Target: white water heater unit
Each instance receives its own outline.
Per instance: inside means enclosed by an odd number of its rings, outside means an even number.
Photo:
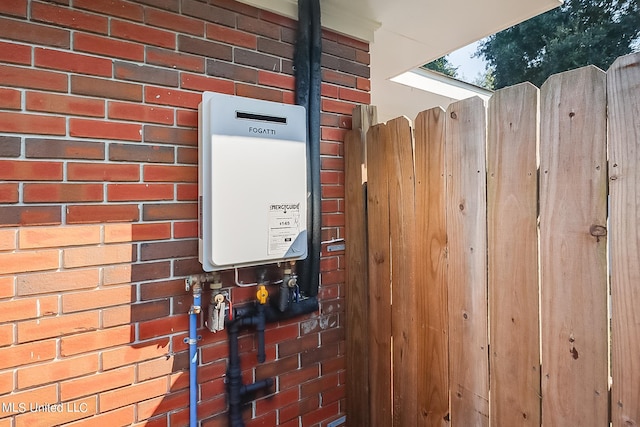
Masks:
[[[208,92],[204,92],[199,107],[199,258],[205,271],[210,271],[301,259],[307,256],[307,207],[306,112],[303,107]]]

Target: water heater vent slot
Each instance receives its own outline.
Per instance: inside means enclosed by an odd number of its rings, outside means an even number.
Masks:
[[[238,111],[236,114],[236,118],[241,119],[246,119],[251,120],[269,122],[274,123],[287,124],[287,117],[281,117],[265,115],[261,114],[244,112]]]

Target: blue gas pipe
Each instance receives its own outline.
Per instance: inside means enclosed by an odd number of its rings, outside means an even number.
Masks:
[[[198,316],[201,311],[201,299],[202,289],[199,283],[195,283],[192,288],[193,292],[193,304],[190,309],[189,314],[189,338],[188,336],[190,369],[189,370],[189,391],[190,403],[189,407],[190,427],[197,427],[197,367],[198,363],[197,342],[198,341],[197,330]]]

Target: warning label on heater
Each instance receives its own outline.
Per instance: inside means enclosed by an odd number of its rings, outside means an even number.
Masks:
[[[284,254],[289,249],[300,232],[300,203],[295,204],[273,204],[269,205],[269,242],[268,255]]]

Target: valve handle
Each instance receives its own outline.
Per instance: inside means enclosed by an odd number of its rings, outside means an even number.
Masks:
[[[256,294],[257,299],[259,303],[259,304],[263,305],[266,304],[268,295],[269,295],[267,290],[265,286],[264,285],[260,285]]]

